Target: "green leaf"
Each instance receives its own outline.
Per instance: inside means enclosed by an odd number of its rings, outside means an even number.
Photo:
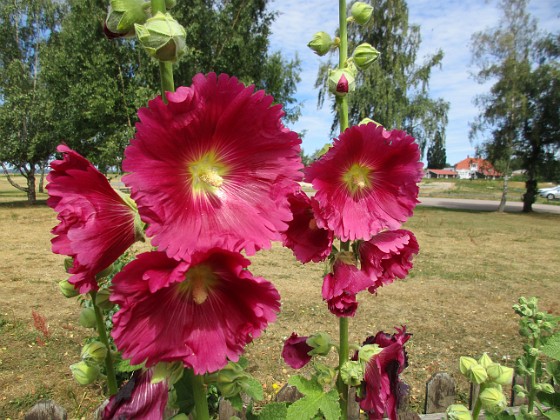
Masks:
[[[548,419],[553,420],[560,420],[560,411],[555,409],[545,412],[544,414]]]
[[[251,376],[248,376],[243,379],[242,384],[243,389],[246,394],[254,400],[259,401],[264,398],[262,386],[260,382]]]
[[[556,384],[560,383],[560,362],[558,361],[552,361],[548,363],[547,362],[546,369],[547,373],[551,376]]]
[[[115,365],[115,370],[118,372],[133,372],[133,371],[141,369],[143,366],[143,364],[136,365],[132,365],[130,364],[130,360],[126,359],[128,360],[121,360],[117,363]]]
[[[542,348],[542,352],[546,355],[556,360],[560,360],[560,333],[556,333],[548,338],[546,344]]]
[[[560,410],[560,393],[557,392],[553,393],[548,393],[544,392],[540,391],[542,392],[537,392],[537,398],[540,403],[548,407]]]
[[[242,411],[243,407],[243,402],[241,396],[238,394],[235,395],[226,399],[232,404],[233,408],[237,410],[238,411]]]
[[[290,420],[313,419],[317,413],[321,413],[326,420],[336,420],[340,418],[340,409],[337,390],[332,390],[325,394],[321,385],[315,380],[308,380],[299,376],[292,376],[287,383],[296,387],[305,396],[291,405],[287,411],[287,415],[286,419]]]
[[[257,413],[251,412],[247,413],[247,420],[282,420],[286,419],[287,413],[287,408],[286,403],[273,402],[266,405]]]
[[[176,400],[175,405],[179,408],[179,412],[182,413],[189,414],[193,410],[194,406],[194,400],[193,391],[191,386],[192,370],[186,369],[183,375],[180,380],[176,382],[173,386],[175,390],[176,396]]]

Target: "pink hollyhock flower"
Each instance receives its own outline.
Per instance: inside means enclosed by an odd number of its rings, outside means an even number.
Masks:
[[[308,337],[299,337],[294,331],[291,336],[285,341],[282,352],[282,356],[286,364],[295,369],[299,369],[303,367],[311,360],[312,356],[307,354],[314,349],[307,344]]]
[[[409,271],[412,267],[412,256],[419,253],[419,245],[413,233],[407,230],[383,231],[368,241],[362,242],[359,247],[359,252],[362,270],[375,280],[375,285],[368,290],[373,294],[377,288],[390,283],[397,277],[402,279],[406,277]]]
[[[327,301],[329,311],[338,317],[353,317],[356,311],[358,304],[356,300],[356,294],[361,291],[373,286],[374,282],[363,272],[356,267],[350,259],[346,257],[345,253],[340,253],[333,267],[333,273],[330,273],[325,276],[322,288],[322,293],[323,299]]]
[[[422,176],[422,165],[419,150],[414,138],[399,130],[387,131],[382,127],[371,123],[351,127],[341,134],[326,154],[306,169],[306,181],[311,182],[317,191],[315,198],[319,204],[319,210],[316,214],[318,226],[330,230],[343,241],[360,239],[365,240],[385,229],[397,229],[410,217],[417,202],[418,188],[417,184]]]
[[[383,348],[381,352],[372,357],[366,366],[364,382],[362,383],[361,396],[357,398],[361,409],[368,413],[370,419],[382,419],[385,412],[391,420],[397,420],[397,408],[399,400],[406,391],[406,385],[399,381],[399,375],[408,364],[404,345],[412,335],[406,332],[406,326],[400,329],[396,327],[397,333],[392,335],[379,331],[375,337],[369,337],[363,344],[376,344]]]
[[[121,306],[115,315],[112,335],[119,350],[134,364],[145,362],[148,368],[159,362],[183,361],[185,366],[193,368],[196,375],[215,371],[227,365],[228,360],[237,361],[245,345],[260,335],[269,322],[273,322],[280,307],[279,295],[273,285],[262,278],[253,276],[247,269],[250,262],[238,253],[217,249],[194,253],[190,262],[172,259],[162,252],[151,252],[141,254],[114,277],[111,300]]]
[[[169,104],[165,105],[160,97],[150,101],[149,106],[140,110],[136,137],[125,150],[124,170],[132,173],[122,179],[131,189],[142,219],[148,224],[147,235],[153,237],[152,243],[173,258],[186,259],[193,251],[217,247],[238,251],[245,250],[250,256],[262,248],[269,248],[271,240],[280,240],[279,231],[286,231],[286,222],[292,219],[287,196],[300,188],[297,182],[302,179],[299,140],[297,134],[285,128],[280,121],[283,113],[280,105],[272,105],[273,99],[262,91],[253,92],[254,87],[246,87],[234,77],[211,73],[206,76],[199,74],[195,76],[191,87],[179,87],[175,93],[167,93]]]
[[[168,384],[166,380],[155,383],[151,383],[152,375],[152,370],[134,372],[130,380],[119,390],[117,394],[111,397],[108,404],[104,409],[102,417],[103,420],[119,419],[135,419],[158,420],[164,419],[164,414],[168,399]]]
[[[57,151],[63,153],[63,159],[51,163],[52,170],[47,177],[48,183],[46,187],[49,194],[47,204],[57,212],[60,223],[51,231],[56,237],[52,239],[52,251],[57,254],[67,255],[73,258],[73,266],[68,270],[72,275],[69,280],[81,294],[98,290],[96,275],[109,266],[137,240],[142,238],[142,233],[135,229],[136,210],[133,203],[125,201],[110,185],[107,179],[86,159],[64,145],[59,145]]]
[[[283,245],[291,249],[298,260],[303,263],[323,261],[330,253],[333,240],[333,235],[332,231],[318,228],[312,209],[312,200],[303,191],[299,191],[289,196],[290,209],[293,214],[293,220],[288,223],[288,229],[282,233]]]

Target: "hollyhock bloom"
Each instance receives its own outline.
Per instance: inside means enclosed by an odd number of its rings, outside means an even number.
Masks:
[[[419,245],[413,233],[407,230],[383,231],[368,241],[362,242],[359,247],[359,253],[361,264],[361,269],[368,274],[371,278],[375,280],[375,285],[368,290],[373,293],[377,288],[390,283],[397,277],[402,279],[406,277],[409,271],[412,267],[412,256],[419,253]]]
[[[237,361],[245,345],[260,335],[269,323],[274,321],[280,306],[278,293],[272,284],[262,278],[253,276],[247,269],[250,262],[240,254],[220,249],[212,249],[208,251],[194,253],[190,262],[172,259],[162,252],[151,252],[141,254],[114,277],[111,300],[121,306],[115,315],[112,335],[117,346],[125,358],[131,358],[131,364],[146,363],[147,368],[159,362],[183,361],[185,366],[193,368],[196,375],[215,371],[227,365],[228,360]]]
[[[81,293],[98,290],[96,275],[109,266],[137,240],[142,238],[141,228],[135,229],[137,213],[131,200],[126,200],[113,189],[108,181],[88,160],[64,145],[59,145],[57,151],[63,154],[63,159],[51,163],[52,170],[47,177],[48,183],[46,187],[49,194],[47,204],[57,212],[60,223],[51,231],[56,237],[52,239],[52,251],[57,254],[67,255],[73,258],[73,265],[68,271],[72,275],[69,281]]]
[[[293,220],[288,223],[288,229],[282,233],[283,245],[291,249],[298,260],[303,263],[323,261],[330,253],[333,240],[333,233],[329,230],[318,228],[312,209],[312,200],[303,191],[299,191],[289,196],[290,208],[293,214]]]
[[[130,187],[142,218],[148,225],[147,234],[153,237],[152,243],[173,258],[186,259],[193,251],[218,247],[235,251],[245,250],[249,256],[262,248],[269,248],[271,240],[280,240],[279,231],[286,230],[286,222],[292,219],[287,196],[298,190],[301,177],[300,140],[297,134],[285,128],[280,121],[283,113],[280,105],[272,105],[273,99],[262,91],[254,92],[252,87],[246,87],[234,77],[211,73],[206,76],[199,74],[195,76],[191,87],[179,87],[175,93],[167,92],[168,105],[159,97],[149,102],[149,106],[140,110],[136,136],[125,151],[124,170],[131,173],[122,179]]]
[[[299,369],[303,367],[311,360],[312,356],[308,354],[314,348],[307,344],[308,337],[299,337],[294,331],[291,336],[285,341],[282,352],[282,356],[286,364],[295,369]]]
[[[387,131],[382,127],[371,123],[351,127],[341,134],[327,153],[306,169],[306,181],[311,182],[317,191],[315,198],[319,204],[319,211],[316,215],[319,227],[331,230],[343,241],[360,239],[365,240],[385,229],[397,229],[410,217],[417,202],[418,188],[417,184],[422,176],[422,165],[419,150],[414,138],[399,130]]]
[[[158,420],[164,418],[164,413],[168,399],[168,384],[166,380],[155,383],[151,383],[152,375],[152,369],[144,371],[135,371],[129,381],[119,390],[117,394],[111,397],[108,404],[103,410],[102,420],[121,419],[135,419]]]
[[[399,400],[406,391],[406,385],[399,381],[399,375],[408,364],[406,353],[403,346],[409,339],[412,334],[406,333],[406,326],[401,328],[396,328],[397,333],[392,335],[379,331],[375,337],[369,337],[363,344],[376,344],[383,348],[381,352],[372,357],[366,366],[364,382],[362,383],[361,394],[357,399],[361,409],[368,413],[370,419],[382,419],[385,412],[391,420],[397,420],[397,409]]]
[[[346,257],[345,253],[340,253],[333,267],[333,273],[330,273],[325,276],[322,288],[322,293],[323,299],[327,301],[329,311],[338,317],[353,317],[356,311],[358,304],[356,300],[356,294],[361,291],[373,286],[374,282],[363,272],[356,267],[350,259]]]

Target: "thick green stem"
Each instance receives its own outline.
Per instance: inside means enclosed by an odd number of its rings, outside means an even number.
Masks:
[[[96,318],[97,329],[100,341],[107,347],[107,354],[105,360],[105,364],[109,396],[112,396],[116,394],[118,390],[115,371],[111,354],[111,348],[109,344],[108,338],[105,325],[105,321],[101,310],[95,303],[97,293],[93,291],[90,293]]]
[[[537,368],[538,356],[534,356],[531,365],[531,369],[530,382],[528,400],[528,413],[532,413],[534,410],[534,403],[535,403],[537,388],[536,390],[537,382]],[[533,339],[533,348],[537,347],[537,343],[536,339]]]
[[[192,374],[192,385],[196,414],[196,420],[206,420],[210,419],[205,386],[203,376]]]
[[[472,416],[473,420],[477,420],[480,414],[481,408],[482,408],[482,404],[480,398],[480,394],[482,391],[482,386],[479,391],[479,396],[478,396],[473,409]]]
[[[348,54],[347,18],[347,13],[346,0],[339,0],[339,35],[340,39],[339,50],[339,68],[345,68]],[[349,127],[348,112],[348,99],[346,94],[345,96],[337,98],[338,111],[340,126],[340,133],[344,132]]]
[[[339,337],[340,341],[339,358],[339,372],[340,372],[344,363],[348,361],[349,356],[348,337],[348,317],[339,317]],[[347,419],[348,405],[348,385],[344,383],[340,375],[340,373],[337,380],[337,389],[339,393],[340,402],[340,406],[342,414],[342,419]]]
[[[172,66],[171,62],[160,61],[159,64],[160,75],[161,85],[161,94],[163,101],[167,103],[165,92],[175,92]],[[165,0],[151,0],[151,8],[154,16],[157,12],[166,13]]]

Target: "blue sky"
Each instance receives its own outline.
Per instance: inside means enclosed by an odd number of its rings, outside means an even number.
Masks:
[[[447,161],[453,165],[474,152],[474,146],[468,141],[469,122],[473,121],[479,112],[472,102],[475,96],[488,90],[488,86],[479,85],[469,75],[477,69],[471,65],[470,39],[473,33],[497,25],[500,17],[495,1],[477,0],[408,0],[409,22],[421,25],[422,43],[418,57],[421,61],[441,47],[445,54],[441,70],[437,69],[432,73],[430,88],[431,96],[450,102],[449,121],[446,134]],[[310,154],[330,140],[329,131],[332,120],[328,106],[317,110],[317,93],[314,84],[318,68],[323,60],[305,46],[314,33],[322,30],[334,34],[338,18],[338,0],[272,0],[271,9],[280,12],[272,28],[271,48],[280,51],[287,57],[293,57],[297,52],[302,62],[302,80],[298,86],[297,99],[303,103],[302,117],[291,128],[299,132],[306,130],[302,145],[306,153]],[[560,0],[533,0],[529,5],[529,12],[537,19],[539,28],[551,32],[560,31]]]

